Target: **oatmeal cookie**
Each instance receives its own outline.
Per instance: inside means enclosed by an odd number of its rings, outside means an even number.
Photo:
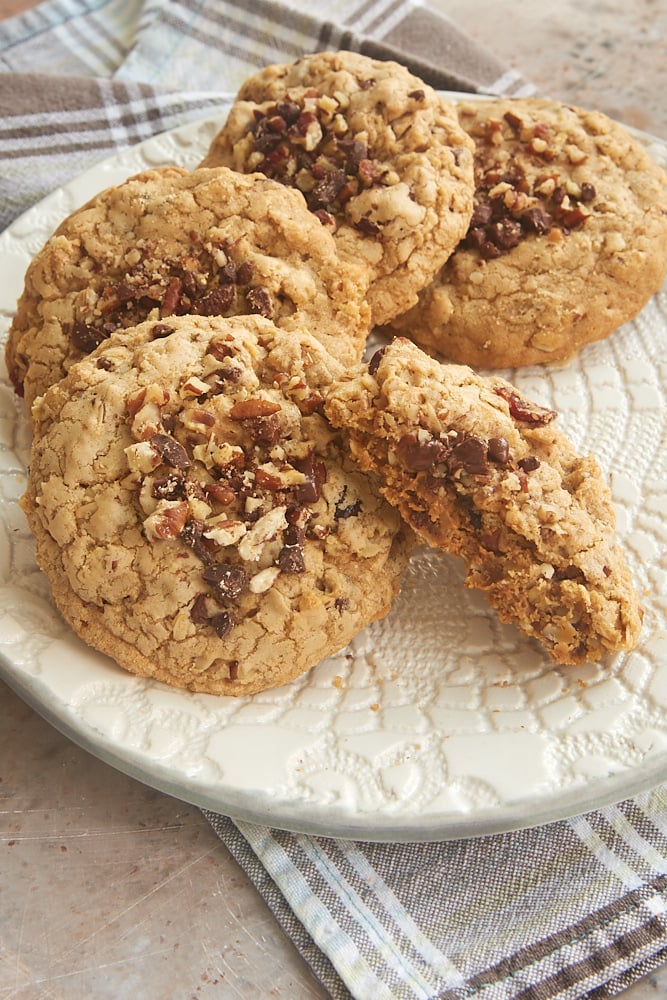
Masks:
[[[392,323],[392,329],[453,361],[482,367],[508,367],[566,361],[586,344],[601,339],[634,316],[660,287],[667,271],[667,177],[636,138],[603,114],[541,99],[488,99],[458,105],[460,122],[475,141],[475,207],[467,235],[431,284],[420,293],[418,304]]]
[[[368,295],[374,323],[385,323],[414,303],[418,290],[427,284],[464,235],[471,217],[473,186],[472,143],[458,123],[454,107],[398,63],[378,61],[349,51],[309,55],[290,65],[270,65],[243,84],[225,125],[214,139],[203,165],[225,164],[242,172],[259,171],[301,191],[311,211],[334,233],[341,257],[365,264],[371,280]]]
[[[322,416],[322,391],[345,370],[309,334],[281,330],[263,317],[211,318],[171,317],[167,324],[149,321],[109,339],[36,402],[29,484],[22,504],[37,541],[37,560],[48,576],[56,604],[80,637],[130,671],[189,690],[241,696],[285,683],[340,648],[369,623],[386,614],[396,593],[411,547],[411,532],[347,455],[340,436]]]
[[[332,236],[304,208],[302,197],[278,183],[258,176],[246,177],[224,168],[190,172],[174,167],[146,171],[102,193],[66,219],[30,264],[7,346],[7,364],[13,382],[29,408],[34,398],[65,374],[68,368],[115,330],[131,327],[146,319],[165,320],[176,314],[220,315],[257,314],[273,320],[281,329],[305,327],[344,363],[358,361],[364,348],[370,314],[363,302],[365,280],[360,269],[340,262]]]
[[[360,376],[349,375],[330,391],[324,410],[334,425],[347,429],[351,450],[361,468],[378,476],[384,494],[425,542],[464,559],[467,570],[466,585],[482,590],[503,622],[510,622],[538,640],[557,663],[574,664],[597,659],[605,653],[630,649],[637,642],[643,617],[622,550],[615,538],[615,514],[610,494],[595,459],[579,456],[554,421],[556,414],[527,400],[508,381],[495,377],[481,377],[466,366],[439,364],[406,339],[398,338],[376,354]]]

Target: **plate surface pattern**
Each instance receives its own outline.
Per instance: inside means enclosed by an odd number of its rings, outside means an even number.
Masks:
[[[60,619],[35,560],[31,537],[17,502],[24,488],[29,450],[29,428],[2,366],[0,383],[0,672],[35,708],[92,752],[148,783],[198,804],[243,818],[298,830],[372,839],[425,839],[493,832],[557,818],[624,797],[667,778],[667,297],[664,288],[635,320],[564,367],[502,372],[536,400],[559,411],[560,424],[580,450],[594,453],[609,478],[618,513],[618,527],[646,609],[641,644],[634,652],[580,668],[558,668],[512,627],[501,625],[478,594],[464,589],[460,563],[440,554],[420,549],[411,565],[401,594],[387,619],[368,628],[348,647],[290,685],[245,699],[193,695],[125,674],[115,664],[85,647]],[[0,237],[0,263],[5,277],[0,294],[0,334],[4,340],[28,261],[63,217],[96,192],[140,170],[169,163],[194,167],[220,122],[207,121],[158,136],[104,162],[36,205]],[[667,145],[649,139],[654,158],[667,165]]]

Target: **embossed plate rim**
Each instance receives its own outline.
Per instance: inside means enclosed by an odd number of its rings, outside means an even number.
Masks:
[[[381,810],[358,813],[323,796],[321,801],[298,802],[255,787],[249,789],[227,786],[222,782],[190,777],[172,764],[166,765],[154,754],[128,746],[122,739],[115,739],[95,728],[77,713],[77,706],[67,702],[66,696],[33,674],[33,665],[0,649],[0,677],[42,716],[74,742],[112,766],[153,787],[206,809],[225,813],[241,820],[307,833],[369,840],[402,841],[437,840],[491,834],[561,819],[645,791],[667,779],[667,751],[641,761],[641,765],[604,776],[594,776],[575,787],[559,793],[525,797],[515,794],[506,801],[483,808],[451,810],[424,817],[416,812],[400,818]],[[0,237],[0,250],[16,250],[24,255],[26,236],[13,236],[13,232],[49,235],[46,220],[58,214],[62,191],[81,203],[91,194],[135,170],[159,163],[164,143],[181,145],[184,165],[193,166],[221,120],[220,115],[175,129],[108,158],[35,205]],[[123,675],[114,681],[140,691],[142,687],[163,687],[153,682]],[[0,525],[9,532],[9,502],[0,498]],[[170,690],[168,694],[184,702],[208,697]],[[634,133],[665,150],[667,145],[655,137]],[[477,99],[478,95],[451,94],[454,99]],[[134,161],[147,155],[149,160],[134,167]],[[95,660],[98,654],[87,651]]]

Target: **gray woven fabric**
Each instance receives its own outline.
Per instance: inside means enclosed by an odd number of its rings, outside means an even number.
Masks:
[[[285,833],[206,813],[210,823],[251,878],[285,930],[334,998],[354,997],[358,1000],[565,998],[609,997],[667,957],[667,792],[659,790],[622,804],[540,828],[473,840],[409,845],[356,843]],[[215,0],[49,0],[30,12],[0,24],[0,154],[2,161],[0,225],[4,226],[48,192],[114,152],[171,127],[212,115],[248,74],[269,61],[286,61],[306,51],[342,47],[401,61],[438,88],[518,94],[530,92],[530,86],[437,13],[412,1],[348,0],[334,9],[305,0],[243,4]]]

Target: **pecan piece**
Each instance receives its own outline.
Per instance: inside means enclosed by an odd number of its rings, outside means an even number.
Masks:
[[[144,529],[147,536],[150,540],[169,540],[178,538],[182,533],[189,515],[189,507],[187,502],[175,502],[162,500],[154,513],[144,520]]]
[[[180,302],[183,287],[182,280],[176,276],[172,276],[169,281],[162,300],[161,309],[161,315],[166,316],[173,315],[176,311]]]
[[[164,464],[175,468],[184,469],[190,467],[191,463],[186,450],[178,441],[166,434],[157,433],[150,437],[150,444],[161,457]]]
[[[281,409],[281,405],[276,402],[258,397],[240,401],[233,405],[229,414],[232,419],[238,421],[268,416],[276,413]]]

